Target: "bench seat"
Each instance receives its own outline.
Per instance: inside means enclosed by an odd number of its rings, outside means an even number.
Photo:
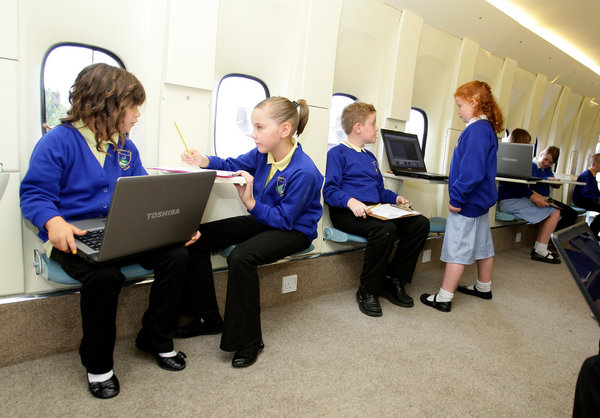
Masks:
[[[56,283],[68,285],[80,285],[81,283],[70,276],[63,270],[59,263],[47,257],[46,254],[40,252],[36,249],[34,252],[34,259],[33,264],[36,274],[40,275],[45,279]],[[140,264],[132,264],[121,267],[121,271],[125,276],[127,280],[131,280],[144,278],[153,275],[154,271],[145,269]]]

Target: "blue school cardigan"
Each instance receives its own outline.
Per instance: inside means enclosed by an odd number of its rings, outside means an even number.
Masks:
[[[75,220],[106,216],[111,203],[113,191],[117,178],[124,176],[146,175],[147,173],[142,164],[137,149],[131,140],[127,140],[124,146],[117,151],[110,144],[103,168],[100,165],[83,136],[70,124],[63,124],[56,127],[42,137],[36,145],[31,155],[29,168],[20,185],[20,205],[23,216],[38,228],[38,235],[44,242],[48,240],[48,234],[44,227],[47,221],[56,216],[61,216],[68,222]]]
[[[296,230],[307,236],[311,241],[317,237],[317,226],[323,212],[320,200],[323,177],[309,156],[304,153],[299,143],[289,164],[283,171],[276,171],[272,179],[265,185],[271,166],[267,161],[267,154],[258,152],[256,148],[236,158],[221,159],[215,156],[210,156],[208,168],[213,169],[233,171],[242,170],[246,171],[254,177],[253,194],[257,204],[249,213],[259,222],[272,228],[283,230]]]

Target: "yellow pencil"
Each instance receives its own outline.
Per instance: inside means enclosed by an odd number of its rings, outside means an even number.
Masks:
[[[191,153],[188,148],[186,143],[178,127],[176,122],[174,122],[174,124],[182,141],[183,142],[187,152],[191,155]]]

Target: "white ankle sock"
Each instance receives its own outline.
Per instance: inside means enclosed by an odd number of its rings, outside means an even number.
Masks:
[[[114,374],[114,370],[112,368],[109,372],[102,374],[94,374],[88,373],[88,380],[90,383],[97,382],[103,382],[111,378]]]
[[[547,258],[552,259],[554,258],[548,250],[548,244],[543,244],[536,241],[535,245],[534,246],[534,251],[540,255],[544,257],[549,257]]]
[[[455,294],[444,290],[441,287],[437,295],[436,300],[438,302],[448,302],[452,301],[454,295]],[[429,301],[433,301],[435,295],[431,295],[426,299]]]
[[[475,285],[474,286],[470,286],[468,287],[472,289],[475,287],[478,291],[483,292],[487,292],[491,291],[491,281],[487,282],[487,283],[477,280]]]
[[[165,358],[175,357],[177,354],[177,352],[173,350],[174,351],[162,353],[158,353],[160,357]]]

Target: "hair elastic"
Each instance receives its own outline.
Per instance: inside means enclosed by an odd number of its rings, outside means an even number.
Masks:
[[[299,104],[295,101],[291,102],[294,104],[297,109],[299,106]]]

